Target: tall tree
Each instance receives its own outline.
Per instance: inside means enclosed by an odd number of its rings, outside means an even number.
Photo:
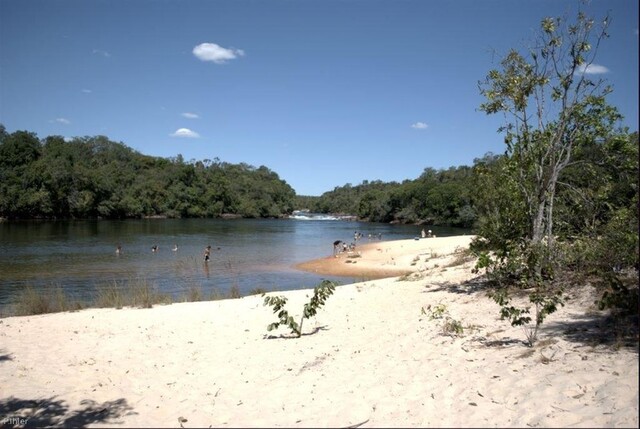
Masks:
[[[564,169],[571,165],[576,149],[584,145],[604,140],[612,134],[616,123],[621,117],[616,109],[606,103],[606,96],[612,91],[603,79],[592,79],[596,55],[602,41],[607,38],[608,16],[597,22],[580,11],[574,24],[563,18],[544,18],[536,38],[524,54],[514,50],[509,51],[500,64],[500,70],[491,70],[484,81],[479,83],[480,92],[487,100],[479,107],[488,114],[503,114],[506,122],[499,130],[505,134],[506,153],[503,166],[498,170],[503,178],[498,182],[510,187],[507,193],[517,200],[508,207],[525,210],[520,237],[493,237],[492,247],[502,249],[495,261],[484,255],[480,265],[505,278],[516,278],[518,285],[531,291],[530,300],[536,307],[535,326],[529,334],[530,344],[535,340],[538,327],[547,315],[555,311],[557,305],[562,303],[562,290],[553,285],[554,262],[554,204],[560,176]],[[492,296],[501,307],[501,314],[515,325],[522,325],[531,321],[528,308],[521,309],[511,306],[508,288],[500,287]],[[495,212],[502,224],[509,224],[509,211]]]
[[[589,77],[595,65],[594,61],[601,41],[607,37],[608,16],[597,23],[579,11],[576,24],[571,24],[561,18],[546,18],[542,20],[539,36],[530,49],[526,57],[514,50],[510,51],[501,63],[502,70],[492,70],[480,85],[480,93],[487,98],[480,108],[488,114],[503,113],[507,122],[501,129],[504,133],[511,170],[519,185],[520,194],[530,209],[528,238],[536,245],[546,237],[549,241],[549,246],[553,246],[553,207],[560,173],[571,163],[577,146],[604,139],[609,136],[620,116],[615,108],[608,105],[604,97],[612,91],[603,79],[593,80]]]

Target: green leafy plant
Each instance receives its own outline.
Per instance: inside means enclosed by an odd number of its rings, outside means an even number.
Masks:
[[[463,327],[462,322],[447,316],[442,326],[443,334],[446,335],[463,335],[464,331]]]
[[[442,320],[442,331],[443,335],[462,335],[464,331],[463,326],[461,322],[449,316],[448,310],[445,304],[440,303],[434,306],[428,305],[426,309],[422,306],[421,313],[424,315],[428,315],[430,320]]]
[[[500,63],[500,68],[489,72],[484,82],[479,82],[480,92],[486,99],[479,109],[490,115],[501,114],[506,120],[499,130],[504,136],[506,150],[503,157],[479,164],[476,170],[479,190],[476,207],[479,216],[478,235],[483,239],[474,244],[479,259],[475,269],[485,268],[491,290],[489,295],[500,307],[501,318],[510,320],[512,326],[524,326],[529,346],[535,343],[540,324],[563,304],[563,290],[566,283],[560,276],[567,266],[563,263],[562,246],[557,244],[607,218],[599,208],[615,202],[597,195],[610,186],[595,189],[591,181],[575,181],[603,165],[603,157],[595,157],[589,162],[588,153],[605,149],[607,145],[593,142],[605,142],[616,133],[616,123],[620,117],[617,109],[607,103],[606,96],[613,90],[601,79],[595,80],[579,70],[595,62],[598,47],[608,36],[609,16],[597,21],[579,12],[574,23],[562,18],[544,18],[532,48],[523,53],[511,49]],[[528,295],[529,305],[518,306],[511,303],[511,294],[521,297]],[[624,149],[626,141],[620,138],[615,146]],[[602,234],[593,229],[593,239]],[[567,223],[577,217],[579,221],[573,225]]]
[[[429,316],[430,320],[439,319],[443,318],[444,315],[448,312],[447,308],[445,304],[440,303],[434,306],[430,304],[428,305],[426,311],[423,306],[421,313]]]
[[[558,258],[554,257],[547,257],[548,250],[543,246],[522,245],[510,243],[505,250],[493,252],[493,256],[485,252],[480,252],[475,270],[486,269],[487,280],[492,287],[486,294],[500,306],[500,316],[502,320],[508,320],[512,326],[523,326],[528,346],[533,346],[537,340],[539,330],[546,317],[556,311],[559,306],[564,306],[563,289],[561,285],[554,281],[554,274],[557,268]],[[529,303],[533,305],[535,312],[532,318],[530,305],[516,306],[512,305],[512,295],[523,293],[528,295]]]
[[[277,315],[279,320],[266,326],[269,332],[277,328],[281,325],[288,326],[292,333],[299,337],[302,335],[302,327],[304,319],[308,319],[316,315],[319,308],[323,306],[330,295],[332,295],[335,289],[336,283],[328,280],[323,280],[319,285],[314,288],[314,293],[310,301],[304,305],[303,313],[299,323],[297,323],[284,307],[287,302],[287,298],[283,296],[265,296],[263,305],[273,307],[273,313]]]

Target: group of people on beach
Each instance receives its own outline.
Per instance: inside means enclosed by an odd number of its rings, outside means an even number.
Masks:
[[[358,240],[360,240],[363,236],[361,232],[355,231],[354,234],[354,241],[348,244],[342,240],[338,240],[334,241],[333,246],[333,253],[335,257],[337,254],[345,252],[354,251],[357,245]]]
[[[353,243],[347,244],[347,243],[341,240],[336,240],[333,244],[333,250],[334,256],[335,256],[340,253],[351,251],[355,250],[357,244]]]
[[[347,242],[340,240],[334,241],[333,246],[333,253],[335,257],[337,254],[345,252],[355,251],[358,241],[364,237],[363,233],[355,230],[354,234],[354,238],[352,242],[348,244]],[[369,232],[368,237],[369,240],[375,239],[382,240],[382,233],[373,234]]]

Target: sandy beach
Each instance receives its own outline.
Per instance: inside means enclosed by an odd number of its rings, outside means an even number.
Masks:
[[[474,262],[463,254],[473,236],[371,242],[350,253],[304,263],[298,268],[321,273],[360,276],[368,281],[339,286],[314,318],[305,321],[301,338],[294,338],[285,327],[268,333],[266,326],[277,318],[259,295],[230,300],[162,305],[149,309],[90,309],[82,311],[0,319],[0,423],[5,427],[43,426],[88,427],[631,427],[638,427],[638,345],[616,347],[615,339],[603,344],[595,340],[605,316],[591,305],[594,299],[589,289],[572,295],[566,305],[546,319],[538,342],[534,348],[526,347],[524,331],[499,319],[498,306],[487,297],[480,277],[470,271]],[[312,290],[268,293],[287,296],[289,313],[299,318]],[[458,321],[464,332],[455,334],[445,328]]]

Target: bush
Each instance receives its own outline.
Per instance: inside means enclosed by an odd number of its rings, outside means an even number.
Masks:
[[[299,325],[283,306],[287,303],[287,298],[283,296],[271,296],[265,297],[263,305],[273,306],[273,312],[278,314],[279,321],[268,325],[267,330],[270,331],[279,328],[280,325],[288,326],[295,335],[299,338],[302,334],[302,326],[305,318],[310,318],[316,315],[319,308],[324,305],[329,296],[334,292],[336,283],[328,280],[323,280],[319,285],[315,287],[313,296],[309,302],[304,305],[303,312]]]

